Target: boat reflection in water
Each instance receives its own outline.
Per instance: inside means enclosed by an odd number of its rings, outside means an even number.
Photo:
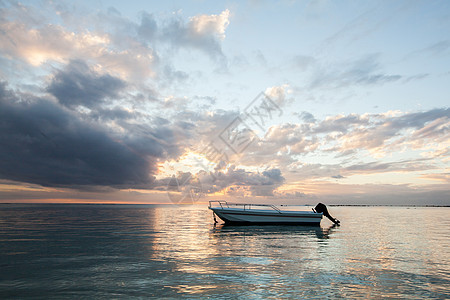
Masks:
[[[254,237],[264,236],[270,238],[270,236],[275,236],[285,238],[289,237],[290,235],[294,237],[302,236],[309,237],[315,237],[320,240],[329,239],[334,230],[339,225],[333,224],[328,227],[312,226],[274,225],[236,225],[223,223],[221,224],[214,224],[212,232],[216,234],[222,234],[225,236],[238,236],[247,237],[256,236]]]

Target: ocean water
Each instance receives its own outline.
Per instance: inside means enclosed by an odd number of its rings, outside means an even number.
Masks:
[[[450,299],[450,208],[400,207],[329,207],[330,213],[341,220],[341,226],[334,228],[329,220],[323,219],[320,227],[288,226],[214,226],[211,212],[204,206],[99,205],[0,205],[0,299],[64,299],[203,298],[220,299],[379,298]]]

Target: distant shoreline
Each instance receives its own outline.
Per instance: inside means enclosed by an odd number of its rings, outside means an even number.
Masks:
[[[338,206],[357,207],[450,207],[450,205],[412,205],[392,204],[393,205],[385,204],[330,204],[326,206],[332,206],[336,207]]]
[[[162,203],[54,203],[38,202],[34,203],[26,202],[6,202],[4,203],[0,203],[0,205],[31,205],[29,206],[38,205],[61,205],[84,206],[88,205],[97,206],[105,205],[112,206],[112,205],[119,206],[125,205],[142,206],[178,206],[201,205],[208,205],[204,203],[184,204]],[[450,207],[450,205],[436,205],[430,204],[426,205],[400,204],[326,204],[327,206],[332,207]],[[280,206],[313,206],[314,208],[315,204],[297,204],[299,205],[291,204],[277,204]]]

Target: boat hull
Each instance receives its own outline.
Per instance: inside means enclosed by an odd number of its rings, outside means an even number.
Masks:
[[[322,218],[322,213],[291,211],[284,211],[254,210],[255,209],[248,210],[225,208],[209,208],[223,221],[228,224],[278,224],[313,225],[319,225]]]

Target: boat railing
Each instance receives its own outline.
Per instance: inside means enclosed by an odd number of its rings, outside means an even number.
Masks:
[[[281,214],[282,212],[277,206],[269,204],[261,204],[241,203],[228,203],[227,201],[221,200],[211,200],[210,202],[209,200],[209,205],[210,209],[212,207],[212,203],[217,203],[216,207],[220,207],[222,209],[226,208],[241,207],[245,210],[251,210],[253,206],[262,207],[268,207],[276,211]]]

